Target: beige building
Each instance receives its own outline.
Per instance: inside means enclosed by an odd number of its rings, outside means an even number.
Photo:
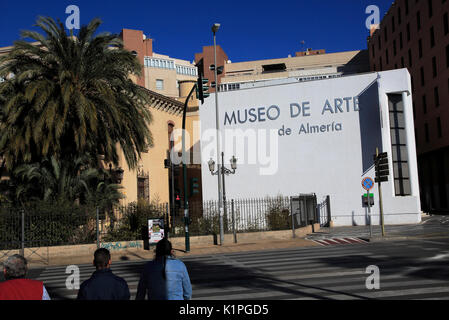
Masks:
[[[160,203],[171,203],[174,195],[183,197],[183,176],[182,170],[178,169],[172,172],[171,168],[165,168],[163,161],[170,158],[170,149],[174,148],[176,154],[181,153],[181,141],[179,133],[175,142],[170,142],[171,131],[182,128],[182,118],[184,106],[187,97],[197,80],[198,72],[196,66],[188,61],[153,52],[152,39],[147,38],[142,31],[137,30],[123,29],[121,35],[126,49],[134,53],[142,64],[143,76],[135,81],[149,90],[155,98],[151,110],[153,121],[150,127],[153,137],[154,146],[143,155],[137,170],[130,170],[122,160],[121,164],[124,170],[124,178],[122,182],[126,198],[123,202],[127,203],[142,199],[149,201],[156,201]],[[186,129],[189,138],[186,142],[187,151],[191,151],[193,144],[199,146],[198,103],[194,92],[188,103],[186,122]],[[190,187],[192,179],[201,179],[201,170],[199,165],[189,164],[187,175],[188,184]],[[201,200],[201,194],[192,194],[192,190],[187,190],[190,200]],[[189,158],[193,159],[193,152],[189,152]]]
[[[263,84],[264,82],[285,79],[291,79],[291,81],[307,81],[335,77],[339,77],[346,74],[351,74],[365,72],[369,72],[369,58],[366,50],[362,51],[354,51],[331,53],[327,53],[323,50],[309,50],[305,52],[297,52],[295,57],[291,57],[243,62],[233,63],[230,61],[224,65],[224,75],[221,79],[220,84],[220,91],[236,90]]]
[[[243,88],[292,82],[307,81],[335,77],[339,77],[348,74],[360,73],[369,71],[369,59],[367,50],[328,53],[324,50],[314,50],[310,49],[302,52],[296,52],[294,58],[290,55],[284,58],[270,59],[239,62],[235,63],[231,62],[222,48],[217,45],[217,63],[219,67],[223,66],[223,72],[219,77],[219,91],[225,91],[236,90]],[[209,66],[214,63],[214,46],[204,46],[202,52],[195,54],[195,58],[198,63],[202,59],[204,63],[204,72],[205,78],[209,79],[209,85],[214,79],[214,72],[209,70]]]

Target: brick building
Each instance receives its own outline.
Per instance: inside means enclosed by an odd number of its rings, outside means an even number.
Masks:
[[[372,71],[381,71],[402,68],[408,68],[412,78],[412,84],[415,128],[422,209],[427,212],[449,210],[449,67],[449,1],[443,0],[397,0],[392,5],[382,20],[379,26],[373,28],[368,39],[368,47],[370,59],[370,67]]]

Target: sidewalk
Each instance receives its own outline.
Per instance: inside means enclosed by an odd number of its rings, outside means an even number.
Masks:
[[[305,239],[312,240],[316,240],[338,238],[343,238],[354,237],[361,238],[367,241],[373,242],[395,240],[397,241],[436,237],[445,237],[449,236],[449,216],[431,216],[423,215],[421,223],[404,225],[385,225],[384,230],[385,236],[382,236],[382,228],[378,225],[373,225],[370,233],[370,226],[351,226],[327,228],[321,228],[319,232],[307,235]]]

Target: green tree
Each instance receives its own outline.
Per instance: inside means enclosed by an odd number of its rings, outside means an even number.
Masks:
[[[76,37],[67,34],[63,24],[50,18],[39,17],[36,25],[41,28],[44,34],[27,30],[22,33],[22,39],[32,39],[36,43],[31,43],[24,40],[16,41],[10,53],[0,58],[0,77],[8,79],[0,84],[0,156],[4,157],[6,168],[11,171],[23,163],[35,164],[46,158],[58,160],[75,158],[79,155],[90,154],[95,158],[103,154],[105,161],[118,165],[120,148],[129,167],[135,168],[142,152],[153,143],[149,127],[152,119],[148,109],[149,99],[148,91],[131,80],[130,75],[140,76],[142,68],[137,58],[131,53],[125,50],[119,36],[106,33],[95,35],[102,21],[95,19],[80,29]]]
[[[57,161],[55,157],[49,159],[45,159],[39,163],[21,165],[12,174],[11,180],[15,187],[15,200],[20,203],[28,201],[67,202],[73,204],[76,202],[92,205],[96,207],[107,208],[117,203],[123,196],[120,190],[121,186],[113,183],[108,171],[94,168],[89,168],[86,164],[89,156],[82,156],[71,160]]]

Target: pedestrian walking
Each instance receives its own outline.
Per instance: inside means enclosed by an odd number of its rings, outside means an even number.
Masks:
[[[175,258],[173,249],[170,241],[164,238],[156,245],[156,252],[154,260],[149,262],[145,265],[139,281],[136,297],[136,300],[144,300],[148,295],[148,300],[190,300],[192,296],[192,289],[190,279],[185,264],[181,261]]]
[[[3,272],[6,281],[0,283],[0,300],[51,300],[45,287],[42,281],[26,279],[26,277],[28,270],[27,261],[23,256],[16,254],[8,258],[4,264]]]
[[[91,278],[82,283],[79,290],[77,300],[130,300],[130,292],[127,283],[124,279],[113,274],[111,270],[111,256],[109,250],[103,248],[97,249],[94,254],[94,259],[93,263],[97,270],[92,274]]]

